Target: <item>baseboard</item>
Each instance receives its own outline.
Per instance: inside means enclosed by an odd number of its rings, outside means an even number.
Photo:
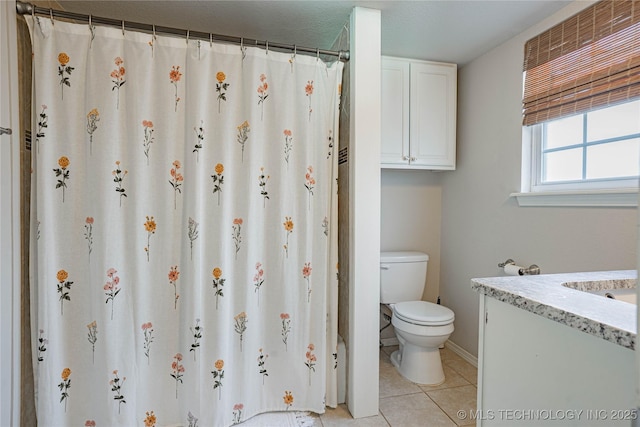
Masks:
[[[452,341],[448,340],[445,344],[446,349],[447,348],[461,357],[466,361],[473,365],[474,367],[478,368],[478,359],[474,356]]]
[[[381,338],[380,341],[382,343],[383,347],[394,346],[400,345],[398,340],[397,337],[390,337],[388,338]]]

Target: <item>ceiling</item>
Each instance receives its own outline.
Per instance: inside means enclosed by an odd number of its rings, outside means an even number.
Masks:
[[[464,65],[567,5],[571,1],[549,0],[412,0],[361,1],[333,0],[246,1],[188,0],[178,1],[58,0],[63,9],[84,14],[219,34],[322,49],[330,49],[348,19],[353,6],[381,9],[382,54],[455,63]]]

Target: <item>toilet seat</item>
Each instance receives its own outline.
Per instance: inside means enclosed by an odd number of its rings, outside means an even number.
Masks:
[[[451,324],[454,320],[454,312],[448,308],[440,305],[424,301],[408,301],[395,304],[393,308],[395,317],[405,322],[417,325],[426,326],[439,326]]]

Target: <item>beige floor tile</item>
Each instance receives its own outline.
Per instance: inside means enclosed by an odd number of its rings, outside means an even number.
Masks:
[[[442,363],[448,366],[454,370],[473,385],[477,385],[477,377],[478,373],[477,368],[459,356],[455,355],[457,357],[450,358]]]
[[[380,354],[379,381],[379,394],[380,398],[403,395],[419,392],[421,391],[417,385],[402,377],[395,367],[392,364],[389,357],[385,352],[381,351]]]
[[[324,414],[320,415],[319,419],[321,423],[320,425],[317,421],[315,427],[341,427],[345,426],[352,427],[389,427],[389,425],[382,415],[378,414],[377,416],[355,419],[351,416],[345,404],[341,404],[336,409],[327,408]]]
[[[456,424],[423,392],[413,394],[384,398],[380,399],[380,411],[391,427],[455,427]]]
[[[385,362],[390,362],[390,356],[392,352],[391,350],[388,350],[393,347],[382,347],[380,350],[379,355],[380,363]],[[395,348],[397,349],[397,345]]]
[[[447,348],[440,349],[446,381],[439,386],[421,386],[413,383],[400,375],[390,362],[390,355],[399,346],[390,346],[380,348],[380,415],[353,420],[345,404],[335,409],[327,409],[326,413],[315,417],[315,427],[340,427],[344,426],[385,427],[405,427],[444,426],[451,427],[467,425],[474,425],[473,421],[461,419],[456,411],[463,410],[467,416],[471,410],[476,410],[476,400],[477,368]]]
[[[443,369],[445,376],[445,383],[435,386],[423,385],[419,385],[420,389],[425,392],[435,390],[454,387],[458,387],[464,385],[470,385],[470,382],[468,381],[452,368],[447,365],[443,363]]]
[[[459,360],[463,361],[464,359],[457,354],[455,353],[447,347],[445,343],[445,348],[441,349],[440,350],[441,358],[444,363],[444,361],[453,360]]]
[[[385,346],[381,348],[381,349],[385,354],[390,356],[392,352],[398,350],[399,348],[398,344],[394,346]]]
[[[429,391],[425,393],[458,425],[469,425],[469,420],[468,418],[470,411],[476,411],[477,388],[472,385],[467,385],[458,387]],[[463,416],[460,415],[462,412]]]

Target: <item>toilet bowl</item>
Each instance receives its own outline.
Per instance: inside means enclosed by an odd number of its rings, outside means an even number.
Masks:
[[[441,384],[446,380],[443,372],[439,348],[449,337],[454,330],[453,322],[455,314],[450,309],[433,303],[422,301],[409,301],[393,305],[392,325],[393,325],[400,344],[399,349],[391,354],[391,361],[401,375],[414,383],[429,385],[437,385]]]
[[[380,285],[381,295],[381,303],[387,305],[392,311],[391,323],[394,327],[399,343],[399,349],[391,354],[391,361],[401,375],[415,383],[429,385],[440,385],[445,379],[440,356],[439,348],[449,337],[454,330],[454,312],[447,307],[421,300],[425,284],[428,258],[428,254],[412,251],[381,252],[381,281]]]

